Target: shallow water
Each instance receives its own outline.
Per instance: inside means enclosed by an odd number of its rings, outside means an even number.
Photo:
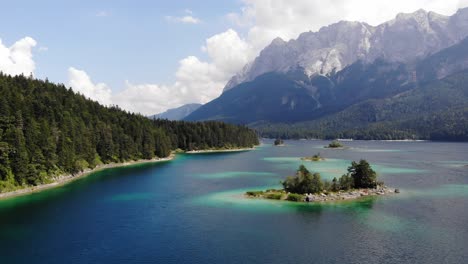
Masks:
[[[248,152],[190,155],[180,155],[172,162],[142,165],[105,170],[62,187],[27,196],[0,201],[0,263],[282,263],[466,263],[468,255],[468,166],[468,143],[400,142],[356,141],[344,143],[351,148],[343,150],[324,149],[325,141],[286,141],[285,147],[273,147],[270,140],[256,150]],[[324,179],[342,176],[352,160],[368,159],[386,185],[402,189],[402,194],[326,204],[307,204],[249,199],[242,197],[245,191],[280,187],[280,182],[286,175],[292,175],[300,164],[306,165],[310,170],[320,172]],[[322,162],[301,161],[300,157],[315,155],[318,151],[327,159]]]

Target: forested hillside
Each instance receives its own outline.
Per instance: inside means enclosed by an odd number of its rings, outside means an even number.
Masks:
[[[463,71],[445,78],[427,83],[416,89],[411,90],[390,98],[368,100],[347,108],[335,114],[317,120],[293,124],[280,124],[258,123],[253,125],[262,136],[276,138],[342,138],[391,140],[392,139],[422,139],[460,141],[468,141],[468,71]]]
[[[50,181],[52,176],[68,173],[76,173],[87,168],[93,168],[99,164],[168,156],[172,150],[179,148],[183,150],[218,148],[251,147],[259,142],[254,131],[244,127],[215,122],[200,123],[174,122],[162,120],[152,120],[140,115],[126,112],[116,107],[107,108],[78,94],[63,86],[22,76],[13,77],[0,74],[0,192],[11,190],[23,185],[36,185]]]

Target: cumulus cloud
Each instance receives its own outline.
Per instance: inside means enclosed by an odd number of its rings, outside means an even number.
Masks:
[[[77,69],[73,67],[68,68],[69,85],[74,91],[83,95],[86,97],[99,102],[104,105],[110,105],[112,102],[111,98],[112,92],[110,88],[106,84],[102,83],[96,83],[98,84],[93,83],[91,79],[85,71]]]
[[[205,62],[194,56],[190,56],[179,61],[179,67],[175,74],[176,80],[173,84],[165,85],[147,83],[143,84],[136,84],[126,79],[124,89],[117,93],[112,93],[110,88],[105,83],[94,84],[86,72],[73,68],[69,68],[69,85],[76,91],[92,99],[107,105],[115,104],[127,110],[148,115],[162,112],[168,109],[189,103],[205,103],[219,96],[227,80],[249,61],[253,58],[252,50],[247,43],[232,29],[207,39],[205,44],[202,48],[208,55],[210,62]]]
[[[160,109],[170,108],[176,98],[170,96],[173,92],[171,87],[162,85],[152,84],[132,84],[127,80],[125,83],[125,89],[119,93],[114,95],[113,98],[114,103],[125,109],[130,111],[149,115],[152,114],[159,113]]]
[[[115,103],[129,110],[146,114],[153,114],[165,111],[169,108],[177,107],[189,103],[206,103],[220,95],[224,86],[229,79],[234,74],[253,58],[252,50],[249,46],[235,31],[230,29],[225,32],[216,35],[206,40],[205,44],[202,48],[207,54],[209,58],[209,62],[203,61],[194,56],[190,56],[179,61],[179,67],[175,75],[176,79],[175,83],[168,85],[144,84],[138,85],[132,84],[127,81],[125,90],[115,96]]]
[[[227,74],[231,75],[239,70],[253,58],[255,54],[250,44],[240,37],[237,32],[230,28],[229,30],[211,37],[206,40],[206,45],[202,49],[207,52],[213,64],[222,71]]]
[[[16,42],[10,47],[5,46],[0,39],[0,71],[7,74],[14,75],[24,74],[25,75],[34,74],[35,68],[35,63],[33,59],[32,50],[36,45],[37,43],[32,37],[26,37],[21,39]]]

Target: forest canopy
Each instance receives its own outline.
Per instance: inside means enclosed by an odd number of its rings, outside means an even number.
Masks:
[[[219,122],[190,122],[159,120],[151,120],[141,115],[127,112],[116,106],[105,107],[74,92],[63,85],[21,76],[11,77],[0,73],[0,192],[13,190],[26,185],[36,185],[50,181],[51,177],[64,174],[73,174],[88,168],[93,168],[101,164],[168,156],[175,149],[189,150],[251,147],[259,143],[256,133],[247,127],[227,124]]]

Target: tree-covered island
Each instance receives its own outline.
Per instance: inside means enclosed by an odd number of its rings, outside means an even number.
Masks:
[[[317,161],[322,161],[326,159],[320,155],[322,154],[318,153],[314,155],[309,157],[305,157],[301,158],[301,160],[306,161],[312,161],[316,162]]]
[[[332,181],[322,180],[319,173],[312,173],[303,165],[301,165],[294,176],[289,176],[282,182],[283,190],[272,189],[264,191],[250,191],[246,192],[246,196],[252,198],[260,198],[278,200],[285,200],[298,202],[327,201],[334,201],[354,199],[364,196],[375,195],[382,195],[392,193],[399,193],[399,189],[392,189],[385,186],[384,183],[377,180],[377,174],[366,160],[361,160],[358,162],[352,162],[348,169],[348,173],[343,175],[338,179],[334,177]]]
[[[274,144],[274,146],[283,146],[284,145],[284,141],[282,139],[278,138],[279,139],[275,139]]]
[[[340,148],[345,148],[345,146],[338,141],[336,140],[333,141],[326,146],[324,147],[327,148],[335,149]]]

